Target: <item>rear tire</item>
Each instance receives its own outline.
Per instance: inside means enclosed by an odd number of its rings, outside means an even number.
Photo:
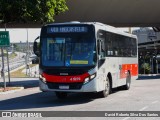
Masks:
[[[127,73],[126,81],[126,85],[123,86],[124,90],[129,90],[131,85],[131,76],[129,70]]]
[[[55,92],[58,99],[63,99],[67,97],[67,93],[65,92]]]
[[[103,98],[108,96],[111,91],[110,82],[108,78],[108,76],[105,82],[105,89],[104,90],[100,92],[100,97],[104,97]]]

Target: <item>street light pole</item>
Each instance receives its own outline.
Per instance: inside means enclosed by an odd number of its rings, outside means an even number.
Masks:
[[[28,34],[28,28],[26,29],[27,35],[27,45],[26,49],[27,47],[26,56],[26,76],[27,74],[27,69],[29,69],[29,63],[28,65],[29,61],[28,63],[29,59],[29,47]],[[29,73],[30,75],[30,70]]]

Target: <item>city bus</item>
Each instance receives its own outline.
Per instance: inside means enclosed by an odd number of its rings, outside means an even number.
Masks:
[[[41,91],[54,91],[57,97],[61,99],[67,97],[68,93],[73,92],[95,92],[102,97],[107,97],[112,91],[112,89],[121,86],[127,90],[130,88],[131,82],[132,79],[136,79],[138,75],[138,71],[137,38],[136,36],[128,33],[122,32],[111,26],[96,22],[83,22],[85,23],[77,22],[70,22],[66,23],[56,23],[44,25],[41,29],[40,40],[39,45],[36,38],[34,44],[34,51],[37,56],[39,56],[39,67],[40,71],[39,84]]]

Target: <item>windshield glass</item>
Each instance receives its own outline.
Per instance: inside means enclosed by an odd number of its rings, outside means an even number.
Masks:
[[[42,55],[42,65],[45,66],[63,66],[68,67],[75,66],[91,66],[95,65],[96,59],[95,43],[94,36],[91,37],[91,35],[81,35],[71,34],[67,36],[62,35],[64,36],[53,35],[56,37],[52,37],[42,38],[42,45],[41,49]]]

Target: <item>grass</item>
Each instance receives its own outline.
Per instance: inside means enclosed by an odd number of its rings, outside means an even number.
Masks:
[[[29,76],[22,72],[25,68],[24,66],[23,68],[19,69],[16,71],[10,73],[10,77],[16,78],[14,77],[21,77],[19,78],[24,77],[29,77]]]
[[[30,64],[30,66],[29,64],[30,68],[35,66],[39,64]]]
[[[17,55],[16,53],[11,53],[9,56],[10,59],[14,59]]]
[[[22,72],[25,68],[26,70],[26,67],[24,67],[22,68],[10,73],[10,77],[17,78],[29,77],[29,76]],[[30,68],[36,66],[38,64],[30,64],[30,66],[29,64]]]

